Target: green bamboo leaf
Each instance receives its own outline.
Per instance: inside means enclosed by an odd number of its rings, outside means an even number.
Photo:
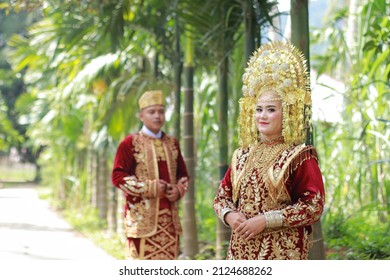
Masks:
[[[124,115],[121,109],[117,109],[112,115],[108,126],[108,133],[114,138],[119,138],[120,134],[121,136],[123,131],[124,125],[124,120],[123,115]]]

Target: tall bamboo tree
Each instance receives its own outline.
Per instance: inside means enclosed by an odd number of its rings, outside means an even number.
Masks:
[[[310,59],[309,44],[310,40],[309,35],[309,13],[308,0],[291,0],[291,42],[302,51],[305,56],[307,60],[308,69],[310,69]],[[321,223],[320,221],[313,225],[313,246],[309,253],[309,259],[325,259],[325,255],[324,242],[323,240]],[[308,129],[308,136],[306,144],[312,144],[312,133],[310,129]]]
[[[185,45],[184,77],[184,102],[185,106],[184,113],[184,131],[183,135],[184,143],[184,156],[190,178],[188,191],[184,198],[183,205],[184,214],[183,212],[184,236],[183,252],[186,259],[193,259],[199,251],[197,232],[195,209],[195,184],[194,184],[196,175],[195,172],[195,151],[193,111],[194,93],[194,44],[192,36],[192,28],[188,27],[186,32]]]

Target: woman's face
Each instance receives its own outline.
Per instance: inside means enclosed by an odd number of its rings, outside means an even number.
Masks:
[[[260,97],[258,102],[256,106],[256,110],[255,117],[257,127],[261,135],[261,139],[267,141],[273,140],[278,138],[282,136],[282,104],[280,96],[276,92],[272,91],[265,91]]]

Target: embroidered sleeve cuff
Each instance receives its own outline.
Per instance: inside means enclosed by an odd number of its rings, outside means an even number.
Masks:
[[[135,176],[130,176],[132,177],[126,177],[124,178],[125,182],[121,187],[126,189],[126,191],[130,194],[137,196],[152,198],[157,197],[157,180],[148,180],[144,182],[141,182],[137,181]]]
[[[180,179],[179,180],[176,186],[177,186],[177,190],[178,188],[180,198],[182,198],[187,191],[188,189],[188,178],[186,177],[184,177]]]
[[[265,212],[264,214],[266,221],[266,228],[271,229],[281,227],[283,226],[283,216],[281,211],[279,210],[273,210],[271,211]]]

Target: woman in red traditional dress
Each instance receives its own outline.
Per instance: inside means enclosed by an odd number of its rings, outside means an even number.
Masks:
[[[139,100],[139,116],[144,125],[138,133],[128,135],[120,144],[115,157],[112,174],[112,183],[125,193],[126,201],[124,212],[124,226],[127,239],[126,248],[126,259],[145,260],[151,259],[164,260],[170,260],[177,259],[179,251],[179,236],[182,232],[178,211],[178,202],[183,196],[187,190],[188,184],[188,173],[180,149],[178,141],[174,138],[165,134],[161,129],[165,121],[165,104],[162,91],[146,91]]]
[[[320,219],[323,211],[325,197],[322,177],[318,164],[318,158],[314,147],[305,144],[306,136],[309,127],[311,102],[309,78],[303,55],[292,44],[281,42],[275,42],[261,46],[252,56],[243,76],[243,96],[240,100],[239,126],[240,130],[240,147],[234,152],[231,164],[221,183],[213,204],[215,212],[225,225],[231,227],[232,231],[227,259],[245,260],[266,259],[307,259],[310,243],[311,225]]]

